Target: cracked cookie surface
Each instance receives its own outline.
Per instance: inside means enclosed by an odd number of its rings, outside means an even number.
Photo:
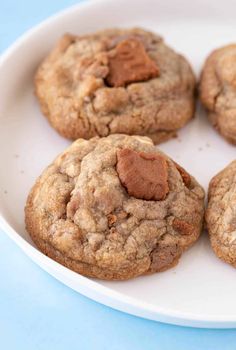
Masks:
[[[197,240],[201,231],[204,208],[204,191],[194,178],[154,146],[152,140],[146,137],[121,135],[111,135],[105,138],[96,137],[89,140],[79,139],[68,148],[42,173],[29,194],[25,210],[26,228],[37,246],[47,255],[75,271],[87,276],[111,280],[123,280],[144,274],[162,271],[175,265],[184,251]],[[159,200],[144,200],[147,190],[150,198],[157,193]],[[135,155],[132,159],[126,157],[129,152]],[[145,161],[148,172],[142,170]],[[126,188],[120,181],[125,179]],[[132,187],[132,196],[127,192]],[[118,165],[120,156],[122,163]]]
[[[62,135],[71,139],[83,138],[88,139],[95,136],[105,136],[116,133],[144,135],[151,137],[155,143],[159,143],[171,137],[193,117],[195,105],[194,93],[195,87],[195,79],[191,67],[184,57],[176,53],[164,43],[161,37],[150,32],[137,28],[135,29],[109,29],[94,34],[82,36],[66,35],[61,39],[50,54],[38,68],[35,78],[35,90],[43,112],[53,127]]]
[[[206,107],[210,121],[223,137],[231,143],[236,145],[236,44],[225,46],[214,51],[212,53],[207,59],[202,71],[200,83],[200,95],[202,103]]]
[[[236,267],[236,161],[233,161],[212,179],[209,186],[208,198],[209,200],[206,212],[206,218],[207,228],[209,233],[212,246],[216,254],[219,258]]]

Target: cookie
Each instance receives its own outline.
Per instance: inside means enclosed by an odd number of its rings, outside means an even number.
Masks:
[[[201,75],[200,86],[200,96],[203,104],[207,110],[210,121],[223,137],[231,143],[236,145],[236,44],[225,46],[214,51],[207,59]]]
[[[201,231],[204,208],[204,191],[195,179],[163,153],[155,148],[152,141],[146,137],[121,135],[111,135],[105,138],[95,137],[90,140],[78,139],[58,157],[41,175],[28,196],[25,212],[26,228],[35,243],[42,252],[71,269],[86,276],[110,280],[124,280],[140,275],[162,271],[174,266],[178,261],[183,251],[196,241]]]
[[[186,59],[169,48],[159,36],[141,29],[109,29],[93,34],[83,36],[65,35],[39,67],[35,79],[35,90],[43,112],[53,127],[63,136],[70,139],[84,138],[88,139],[95,136],[105,136],[116,133],[143,135],[149,136],[156,144],[176,135],[176,131],[181,128],[193,117],[195,104],[194,98],[195,80],[192,70]]]
[[[210,237],[212,247],[218,257],[228,263],[236,267],[236,161],[233,161],[212,179],[209,186],[208,199],[208,206],[206,212],[206,219],[207,227]]]

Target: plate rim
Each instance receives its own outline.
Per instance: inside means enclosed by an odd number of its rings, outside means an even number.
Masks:
[[[146,302],[141,302],[136,298],[127,296],[120,292],[115,291],[107,287],[100,284],[95,280],[89,278],[79,274],[62,265],[45,255],[35,247],[28,242],[15,230],[11,226],[5,219],[0,212],[0,227],[4,233],[6,233],[23,251],[26,255],[44,270],[59,281],[81,294],[95,301],[119,311],[120,311],[143,318],[175,325],[203,328],[236,328],[236,321],[234,316],[222,315],[217,316],[217,318],[210,315],[205,315],[204,318],[200,315],[182,312],[177,312],[172,310],[162,309]],[[86,292],[79,288],[76,288],[63,281],[58,275],[48,271],[48,269],[57,269],[61,275],[68,275],[71,280],[75,275],[80,281],[80,286],[86,288],[89,294],[94,290],[98,293],[97,296],[93,296],[86,294]],[[114,301],[118,301],[122,305],[116,306],[110,304]],[[127,310],[131,305],[132,311]],[[108,298],[107,302],[104,298]]]
[[[0,229],[5,233],[21,248],[26,255],[44,270],[52,276],[64,284],[83,295],[95,301],[119,311],[120,311],[143,318],[175,325],[206,328],[236,328],[236,316],[222,315],[198,315],[187,312],[180,312],[165,308],[158,307],[149,303],[140,301],[134,297],[127,296],[123,293],[115,291],[106,286],[102,285],[95,280],[90,279],[77,273],[58,263],[44,254],[28,242],[9,224],[5,218],[0,206]],[[15,53],[20,46],[32,36],[46,26],[59,19],[65,16],[69,16],[74,11],[80,11],[81,8],[88,8],[101,3],[110,3],[114,0],[83,0],[82,2],[68,7],[55,13],[23,33],[16,41],[0,54],[0,71],[7,62],[10,57]],[[76,287],[71,283],[66,283],[62,277],[68,280],[68,276],[71,281],[75,275],[81,289]],[[113,302],[118,303],[117,307],[113,304]],[[54,272],[59,270],[59,274]]]

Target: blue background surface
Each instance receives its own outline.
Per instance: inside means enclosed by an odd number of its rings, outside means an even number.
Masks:
[[[167,325],[138,318],[113,310],[92,301],[71,290],[59,282],[35,265],[4,233],[0,231],[0,348],[5,350],[44,350],[59,349],[104,350],[108,349],[163,350],[203,350],[231,350],[236,349],[236,330],[215,330],[187,328]],[[0,53],[4,50],[26,30],[57,11],[74,4],[79,1],[67,0],[42,0],[38,1],[22,0],[0,0]]]

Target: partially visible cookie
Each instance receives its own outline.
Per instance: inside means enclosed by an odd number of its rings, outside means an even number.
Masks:
[[[236,44],[225,46],[214,51],[211,54],[207,59],[202,71],[200,83],[200,95],[202,103],[206,107],[210,121],[223,137],[231,143],[236,144]]]
[[[236,161],[233,161],[212,179],[209,186],[208,199],[208,206],[206,212],[206,218],[207,228],[209,233],[212,246],[216,254],[219,258],[236,267]]]
[[[35,77],[35,90],[43,112],[51,124],[61,135],[71,139],[83,138],[88,139],[94,136],[105,136],[116,133],[147,135],[157,144],[175,135],[177,130],[181,128],[193,117],[195,105],[194,93],[195,89],[195,78],[191,68],[186,59],[169,48],[159,36],[147,31],[135,28],[137,29],[110,29],[84,36],[65,35],[58,43],[48,57],[40,64]]]
[[[67,149],[43,172],[30,192],[25,209],[26,228],[39,249],[53,259],[73,270],[87,276],[111,280],[123,280],[144,274],[162,271],[176,265],[183,252],[197,240],[201,231],[204,209],[204,191],[194,178],[164,154],[156,149],[149,138],[137,136],[113,135],[104,138],[93,138],[89,140],[78,139]]]

